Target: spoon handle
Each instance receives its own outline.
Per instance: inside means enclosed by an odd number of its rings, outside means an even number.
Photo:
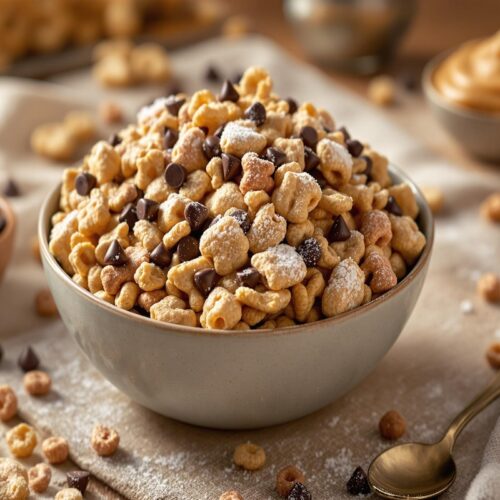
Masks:
[[[457,438],[466,425],[479,413],[497,398],[500,396],[500,372],[493,380],[487,388],[482,392],[454,419],[443,438],[443,441],[448,441],[451,451]]]

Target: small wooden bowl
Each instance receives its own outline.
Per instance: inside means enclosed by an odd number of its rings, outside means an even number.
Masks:
[[[1,281],[5,270],[11,257],[14,244],[15,235],[16,221],[13,211],[6,199],[0,197],[0,211],[6,218],[7,222],[6,226],[0,234],[0,281]]]

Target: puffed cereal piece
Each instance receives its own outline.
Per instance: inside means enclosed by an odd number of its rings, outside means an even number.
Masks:
[[[371,161],[371,170],[370,177],[373,181],[378,183],[382,188],[386,188],[390,186],[392,182],[389,174],[388,167],[389,162],[387,158],[379,153],[370,148],[370,147],[366,145],[363,151],[363,155],[368,157]]]
[[[200,248],[201,254],[205,257],[213,259],[215,269],[218,274],[222,276],[229,274],[244,266],[248,259],[249,242],[235,217],[228,216],[224,216],[216,223],[211,226],[205,231],[200,239]]]
[[[152,291],[163,288],[165,284],[166,278],[161,268],[152,263],[147,262],[143,262],[137,269],[134,274],[134,279],[137,284],[142,290],[147,291]]]
[[[303,260],[293,247],[286,244],[280,244],[276,246],[269,248],[265,251],[253,255],[251,259],[252,266],[256,268],[262,276],[264,276],[268,286],[271,290],[278,291],[292,286],[303,281],[307,273],[307,269]]]
[[[235,449],[233,455],[233,462],[238,466],[246,470],[253,471],[261,469],[265,465],[266,459],[266,455],[263,448],[250,442],[249,442],[238,445]]]
[[[90,268],[96,264],[95,249],[94,245],[88,242],[79,243],[73,247],[69,256],[69,260],[73,268],[80,276],[85,277],[87,276]]]
[[[83,288],[88,289],[88,287],[87,278],[82,276],[78,274],[76,274],[72,276],[72,280],[79,286]]]
[[[104,123],[109,124],[114,124],[123,122],[124,118],[122,109],[116,102],[110,101],[102,101],[99,106],[98,111],[100,118]]]
[[[180,298],[173,296],[168,296],[157,302],[150,307],[150,314],[152,319],[154,319],[165,322],[193,327],[197,325],[197,320],[195,312],[191,309],[186,309],[186,303]]]
[[[63,124],[74,138],[79,142],[86,142],[94,139],[96,132],[96,124],[94,119],[90,113],[86,111],[71,111],[65,116]]]
[[[317,206],[321,199],[322,195],[321,188],[313,177],[307,173],[303,172],[299,173],[291,172],[287,172],[284,176],[283,181],[279,187],[273,191],[272,199],[278,213],[284,217],[290,222],[295,223],[302,223],[307,221],[309,213]]]
[[[53,436],[44,440],[42,444],[42,451],[45,457],[50,464],[60,464],[64,462],[68,457],[69,453],[69,446],[67,440],[59,436]]]
[[[113,455],[116,451],[119,445],[120,437],[117,431],[104,425],[99,424],[94,427],[91,438],[91,445],[97,455],[105,457]]]
[[[371,301],[373,296],[371,288],[367,285],[365,283],[364,288],[364,297],[362,303],[362,305],[367,303]]]
[[[49,485],[51,480],[52,474],[50,466],[44,463],[39,463],[29,469],[28,471],[29,487],[32,492],[38,493],[42,493],[46,491]]]
[[[23,378],[23,383],[25,391],[30,395],[35,396],[41,396],[45,395],[49,393],[51,388],[52,382],[50,375],[43,371],[39,370],[33,370],[26,373]]]
[[[265,250],[270,247],[275,246],[281,242],[285,237],[287,229],[287,224],[285,218],[275,213],[275,207],[271,202],[261,207],[258,211],[247,235],[250,251],[254,254]]]
[[[176,246],[179,241],[183,238],[187,236],[191,233],[191,227],[189,223],[185,220],[177,223],[164,235],[162,240],[164,247],[168,250]]]
[[[55,500],[83,500],[83,497],[81,493],[78,489],[74,488],[65,488],[61,490],[55,495]]]
[[[127,222],[122,222],[117,225],[110,231],[100,236],[97,246],[95,249],[95,257],[98,263],[105,266],[105,256],[111,244],[116,239],[123,249],[129,247],[129,228]],[[90,274],[90,268],[87,273]]]
[[[318,204],[318,207],[324,210],[333,215],[340,215],[351,210],[353,205],[353,198],[349,195],[342,192],[337,191],[331,188],[326,188],[322,190],[321,198]]]
[[[89,269],[87,278],[87,282],[89,291],[94,294],[99,291],[103,290],[103,285],[101,280],[101,276],[102,266],[96,265]]]
[[[68,128],[62,123],[46,123],[36,127],[31,136],[31,146],[34,152],[41,156],[57,161],[69,161],[75,154],[77,147],[77,143],[76,139]]]
[[[25,423],[22,423],[9,430],[6,434],[6,439],[10,452],[17,458],[27,458],[32,454],[37,442],[37,437],[33,428]]]
[[[496,223],[500,222],[500,191],[499,193],[495,193],[487,197],[481,205],[481,214],[485,219]]]
[[[379,106],[389,106],[394,103],[396,96],[396,88],[394,80],[392,77],[385,75],[374,77],[370,82],[367,91],[369,99],[375,104]]]
[[[204,127],[208,129],[208,134],[212,135],[219,127],[226,123],[239,119],[242,115],[242,111],[238,105],[229,101],[222,102],[211,102],[203,104],[197,109],[192,118],[192,125],[199,127]]]
[[[110,182],[119,174],[121,166],[121,161],[120,157],[113,147],[107,141],[98,141],[92,149],[88,158],[87,163],[91,174],[95,176],[99,185]]]
[[[206,172],[210,179],[212,189],[217,189],[221,187],[224,183],[223,169],[222,164],[222,160],[220,156],[211,158],[206,167]]]
[[[388,245],[391,241],[392,236],[391,221],[385,212],[378,210],[372,210],[362,214],[360,227],[359,231],[363,234],[366,246],[373,245],[384,247]]]
[[[274,181],[272,177],[275,167],[273,163],[267,160],[261,158],[255,153],[250,152],[243,155],[241,162],[243,173],[239,188],[243,195],[250,191],[258,191],[262,190],[268,192],[272,190],[274,186]]]
[[[305,480],[305,477],[301,470],[295,466],[289,465],[280,470],[277,475],[276,482],[276,491],[280,497],[287,497],[292,489],[296,483],[304,484]]]
[[[340,259],[333,248],[329,244],[327,238],[324,237],[322,231],[316,228],[314,233],[314,237],[318,243],[320,247],[321,251],[321,255],[317,263],[318,267],[326,269],[333,269],[340,261]]]
[[[103,290],[101,290],[94,293],[94,295],[99,299],[109,303],[110,304],[114,305],[115,303],[115,296]]]
[[[203,311],[199,321],[204,328],[227,330],[234,328],[239,322],[242,316],[242,309],[241,305],[234,295],[222,287],[216,287],[208,296],[203,306]]]
[[[137,240],[141,242],[142,246],[149,252],[156,248],[162,240],[162,234],[159,228],[153,223],[146,220],[138,220],[134,225],[133,233]]]
[[[246,69],[240,80],[238,88],[241,96],[255,96],[259,100],[264,101],[269,98],[272,90],[272,81],[269,74],[264,68],[256,66],[252,66]]]
[[[250,152],[259,153],[265,148],[267,141],[263,135],[256,131],[256,127],[254,122],[238,120],[239,121],[230,122],[226,125],[222,134],[220,143],[222,152],[236,156],[241,158],[242,157]]]
[[[179,194],[193,201],[201,201],[212,189],[211,180],[208,174],[202,170],[196,170],[188,175],[182,186],[179,190]]]
[[[407,216],[400,217],[389,214],[393,235],[391,243],[392,248],[401,254],[407,264],[413,264],[418,257],[420,255],[426,244],[426,237],[420,232],[418,227],[414,220]]]
[[[500,342],[493,342],[488,348],[486,352],[486,357],[488,362],[492,368],[496,370],[500,369]]]
[[[171,63],[167,53],[161,45],[154,43],[144,43],[133,48],[130,54],[130,66],[132,74],[132,78],[137,81],[142,81],[148,83],[162,83],[166,81],[170,78],[172,72]]]
[[[166,297],[167,294],[165,290],[156,290],[149,292],[141,292],[137,298],[137,305],[146,311],[150,313],[150,308],[155,304],[161,300]]]
[[[242,495],[236,490],[231,490],[224,492],[219,498],[219,500],[244,500]]]
[[[254,326],[262,321],[266,317],[267,313],[245,305],[242,309],[242,321],[250,326]],[[242,292],[240,292],[240,297],[242,296]],[[236,294],[237,288],[234,293]],[[278,292],[271,292],[274,293],[280,293]]]
[[[202,146],[205,139],[205,135],[201,129],[194,127],[186,130],[180,134],[179,138],[172,151],[172,161],[181,164],[186,170],[188,174],[196,170],[204,168],[207,163],[207,160],[203,152]]]
[[[363,184],[357,185],[350,184],[346,184],[346,185],[339,187],[339,191],[347,195],[352,199],[353,205],[359,212],[367,212],[373,208],[374,196],[374,190],[372,186],[367,186]]]
[[[355,230],[351,230],[351,236],[347,240],[343,241],[334,242],[330,243],[330,245],[341,260],[345,260],[347,258],[352,258],[358,265],[365,253],[365,249],[364,236],[360,232]]]
[[[284,289],[277,291],[269,291],[261,292],[248,287],[241,286],[236,290],[235,295],[239,302],[257,311],[260,311],[267,314],[275,314],[285,309],[291,299],[291,293],[288,289]],[[244,321],[248,323],[253,323],[252,315],[257,316],[245,310],[245,316]]]
[[[426,186],[422,186],[421,189],[422,193],[430,208],[432,213],[436,215],[442,211],[444,204],[444,194],[442,190],[438,187]]]
[[[285,153],[287,159],[287,163],[295,162],[298,163],[302,172],[304,169],[304,145],[303,141],[299,138],[291,138],[279,137],[274,140],[273,146],[284,153]]]
[[[364,294],[364,286],[365,276],[363,272],[353,259],[347,258],[339,263],[333,270],[323,294],[322,299],[322,311],[325,316],[331,317],[353,309],[357,307],[363,302]]]
[[[27,500],[30,494],[28,484],[28,475],[24,467],[18,462],[10,458],[0,458],[0,497],[4,500]]]
[[[165,201],[160,204],[158,212],[158,228],[165,233],[167,232],[178,223],[184,220],[184,212],[187,205],[191,200],[186,197],[176,193],[171,193]]]
[[[417,218],[419,212],[419,208],[412,190],[410,186],[405,183],[400,183],[402,184],[395,185],[388,188],[389,193],[395,200],[401,209],[404,215],[409,216],[413,219]]]
[[[159,176],[160,176],[164,169],[165,163],[163,152],[157,149],[151,149],[141,154],[137,161],[137,172],[134,179],[135,185],[140,189],[145,190],[151,182]]]
[[[126,310],[131,310],[134,306],[136,302],[138,296],[141,290],[137,284],[133,282],[128,282],[123,284],[118,293],[115,297],[115,305],[120,308]]]
[[[242,194],[238,185],[232,182],[225,182],[221,187],[209,195],[207,196],[205,204],[209,211],[209,214],[212,218],[218,215],[222,215],[229,209],[234,208],[244,210],[247,208]]]
[[[290,246],[296,247],[306,239],[311,237],[314,233],[315,228],[313,223],[309,219],[303,223],[295,224],[292,223],[288,224],[286,235],[286,240]]]
[[[58,315],[58,310],[52,295],[48,288],[43,288],[36,293],[35,300],[35,306],[37,314],[42,317],[52,317]]]
[[[95,188],[91,192],[89,201],[82,209],[78,211],[77,220],[78,218],[78,231],[86,236],[100,235],[106,232],[111,217],[108,204],[107,199],[100,190]]]
[[[353,161],[351,156],[345,147],[329,139],[322,139],[317,145],[316,150],[321,162],[319,169],[325,178],[331,186],[336,187],[347,183],[351,177]]]
[[[245,194],[244,198],[244,202],[248,208],[248,212],[251,218],[254,218],[261,207],[270,202],[271,200],[270,196],[263,190],[257,191],[250,191]]]
[[[0,419],[2,422],[6,422],[12,419],[17,413],[18,403],[16,394],[10,386],[3,383],[0,387]]]
[[[54,224],[53,225],[50,235],[49,250],[50,252],[62,266],[66,273],[71,275],[74,274],[74,270],[70,261],[69,260],[69,255],[71,251],[70,243],[72,234],[77,231],[78,223],[78,212],[75,209],[60,221]]]
[[[175,189],[169,186],[168,185],[163,175],[161,175],[152,181],[147,187],[144,194],[145,198],[152,200],[158,203],[162,203],[167,200],[170,194],[175,192]]]
[[[317,268],[309,268],[304,282],[294,285],[291,290],[292,296],[292,302],[295,319],[300,322],[304,322],[312,308],[315,302],[316,298],[321,296],[326,286],[324,278],[322,274]]]
[[[397,252],[393,252],[389,258],[392,269],[396,276],[398,280],[400,280],[407,275],[407,267],[405,261],[401,255]]]
[[[365,258],[361,266],[361,268],[365,274],[367,280],[373,293],[383,293],[394,287],[397,283],[397,278],[393,270],[389,259],[375,251],[371,251]]]
[[[487,273],[482,275],[478,281],[477,286],[477,291],[482,298],[491,303],[500,303],[500,276],[493,273]]]

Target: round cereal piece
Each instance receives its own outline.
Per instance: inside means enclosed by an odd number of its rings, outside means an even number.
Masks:
[[[24,375],[23,382],[24,387],[27,393],[33,396],[41,396],[46,395],[50,391],[52,382],[50,376],[45,372],[38,370],[34,370],[28,372]]]
[[[91,442],[92,447],[99,456],[109,456],[115,453],[119,445],[120,439],[119,434],[113,429],[100,424],[96,425],[92,433]]]
[[[406,429],[406,423],[404,418],[395,410],[391,410],[384,414],[381,419],[379,423],[379,430],[381,435],[384,439],[391,440],[396,440],[400,438],[405,433]]]
[[[230,490],[225,492],[219,497],[219,500],[243,500],[242,496],[238,491],[234,490]]]
[[[477,290],[480,295],[487,301],[493,303],[500,303],[500,276],[493,273],[487,273],[481,276],[477,284]]]
[[[32,454],[37,442],[37,437],[33,428],[27,424],[21,423],[7,432],[6,439],[8,446],[12,454],[17,458],[27,458]]]
[[[421,188],[422,194],[423,194],[433,214],[437,214],[441,212],[443,208],[444,204],[444,195],[442,191],[436,187],[426,186]]]
[[[58,313],[57,307],[50,291],[47,287],[36,293],[35,299],[35,305],[36,311],[39,316],[46,317],[52,317],[57,315]]]
[[[263,448],[250,442],[249,442],[238,445],[235,449],[233,456],[233,461],[236,465],[241,467],[246,470],[253,471],[260,469],[264,466],[266,459],[266,455]]]
[[[3,500],[27,500],[29,496],[28,475],[24,467],[18,462],[9,458],[0,458],[0,498]]]
[[[491,195],[482,203],[481,208],[481,214],[487,221],[499,223],[500,221],[500,192]]]
[[[55,500],[83,500],[83,497],[80,491],[75,488],[66,488],[64,489],[59,491],[55,496]]]
[[[64,462],[68,458],[69,452],[69,446],[67,441],[63,438],[59,436],[53,436],[44,440],[42,444],[42,450],[45,457],[50,464],[59,464]]]
[[[396,96],[396,88],[394,79],[389,76],[383,75],[371,79],[367,91],[369,99],[374,103],[380,106],[389,106],[394,103]]]
[[[296,483],[301,483],[302,485],[305,481],[305,477],[302,471],[295,466],[289,465],[280,470],[277,475],[276,482],[276,490],[278,494],[283,497],[287,497],[292,489]]]
[[[29,483],[29,487],[32,492],[38,493],[42,493],[46,491],[49,485],[51,480],[52,474],[50,466],[44,463],[38,463],[38,464],[30,468],[28,472]]]
[[[493,369],[500,369],[500,342],[495,342],[490,345],[486,352],[486,356],[487,360]]]
[[[0,385],[0,420],[5,422],[13,418],[17,414],[17,410],[18,406],[17,397],[12,388],[8,385]]]

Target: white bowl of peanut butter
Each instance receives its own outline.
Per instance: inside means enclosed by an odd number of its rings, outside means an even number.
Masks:
[[[452,51],[438,56],[428,63],[423,76],[423,87],[432,110],[442,124],[461,144],[466,150],[478,157],[491,161],[500,161],[500,30],[494,35],[488,38],[470,41]]]

